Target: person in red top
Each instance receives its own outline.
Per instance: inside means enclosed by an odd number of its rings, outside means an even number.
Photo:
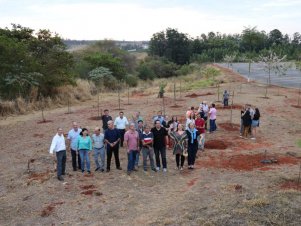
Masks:
[[[205,120],[202,118],[201,118],[200,114],[195,115],[197,116],[196,121],[195,119],[195,124],[196,128],[199,132],[200,133],[199,140],[199,149],[203,151],[204,151],[205,135]]]

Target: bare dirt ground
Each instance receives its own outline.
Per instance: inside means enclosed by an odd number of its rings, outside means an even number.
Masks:
[[[186,168],[181,172],[175,170],[175,160],[171,150],[168,151],[168,172],[144,173],[142,169],[130,176],[125,172],[127,161],[125,149],[120,149],[123,171],[114,170],[114,164],[110,173],[94,173],[95,168],[92,154],[90,158],[93,172],[91,176],[72,171],[70,152],[67,153],[67,173],[64,183],[58,181],[53,170],[53,158],[48,153],[50,142],[58,126],[62,126],[67,134],[73,120],[78,121],[82,127],[88,127],[92,129],[96,126],[100,126],[100,122],[92,119],[97,115],[96,102],[87,102],[72,108],[73,114],[67,114],[65,108],[48,111],[44,114],[49,123],[38,123],[41,119],[40,113],[11,117],[0,121],[1,164],[0,179],[0,225],[184,225],[301,225],[301,189],[297,182],[300,164],[300,150],[296,146],[296,141],[301,137],[301,110],[291,105],[297,105],[298,90],[281,88],[279,96],[277,87],[268,88],[268,99],[262,98],[266,90],[262,84],[248,83],[238,75],[228,70],[221,69],[224,73],[220,77],[224,82],[219,88],[234,91],[234,102],[232,124],[230,122],[231,108],[218,107],[217,132],[212,134],[206,134],[206,150],[198,155],[196,170],[190,171]],[[165,100],[167,116],[177,115],[183,120],[187,107],[198,106],[202,100],[217,101],[217,88],[213,87],[182,94],[182,100],[173,103],[173,93],[168,93]],[[257,141],[239,139],[240,108],[244,103],[250,103],[260,108],[262,116]],[[143,117],[148,120],[160,109],[162,101],[156,97],[136,93],[130,100],[131,105],[126,105],[127,99],[124,95],[122,107],[129,118],[135,110],[140,110]],[[102,100],[101,107],[111,109],[111,115],[115,117],[118,113],[117,97],[112,95]],[[262,164],[260,161],[266,158],[276,160],[275,164]]]

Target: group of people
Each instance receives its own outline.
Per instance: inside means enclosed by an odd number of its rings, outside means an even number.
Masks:
[[[217,111],[214,103],[208,106],[206,101],[203,101],[197,109],[191,107],[186,113],[186,122],[178,120],[176,116],[172,116],[170,120],[159,111],[150,121],[150,123],[146,123],[139,112],[135,112],[129,121],[121,110],[115,120],[109,115],[109,110],[104,110],[101,117],[103,133],[99,127],[96,127],[92,135],[87,128],[80,128],[77,122],[73,122],[72,129],[68,132],[66,145],[62,127],[57,129],[57,133],[53,138],[50,149],[50,153],[56,153],[57,161],[57,176],[59,180],[64,180],[66,160],[66,150],[70,150],[71,154],[73,171],[79,170],[83,173],[91,174],[91,170],[89,154],[93,149],[95,167],[95,171],[105,172],[110,172],[112,155],[114,155],[116,170],[122,170],[119,157],[119,147],[125,147],[128,156],[127,173],[130,174],[138,169],[140,156],[142,155],[142,165],[144,171],[150,170],[157,172],[161,170],[167,172],[167,162],[166,153],[168,149],[173,149],[173,154],[175,155],[176,169],[182,171],[187,157],[188,169],[191,170],[195,168],[195,161],[198,150],[204,151],[206,129],[210,133],[216,132],[216,119]],[[256,137],[256,128],[259,124],[259,120],[260,114],[257,108],[253,109],[247,104],[241,114],[241,135],[247,137],[252,126],[252,131],[253,137]],[[148,167],[148,159],[150,163]]]
[[[241,138],[248,139],[249,136],[251,140],[256,140],[256,135],[257,127],[259,127],[260,117],[261,117],[259,109],[257,107],[251,108],[253,107],[249,104],[246,104],[241,111],[241,117],[240,136]]]

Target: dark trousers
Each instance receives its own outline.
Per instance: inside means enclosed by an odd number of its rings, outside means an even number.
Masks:
[[[72,163],[73,170],[76,171],[77,169],[81,170],[81,160],[79,152],[75,151],[76,150],[71,149]],[[78,162],[76,160],[77,158]]]
[[[205,127],[204,127],[206,131],[207,129],[207,124],[208,118],[209,117],[205,116],[203,118],[205,121]]]
[[[211,132],[216,131],[217,127],[216,126],[216,121],[215,123],[216,119],[212,119],[214,120],[210,119],[210,130],[209,131]]]
[[[127,153],[128,157],[128,165],[127,170],[128,172],[133,171],[135,166],[136,156],[138,152],[137,150],[129,150],[131,151]]]
[[[120,147],[123,147],[124,138],[125,130],[126,129],[118,129],[120,136]]]
[[[193,165],[195,164],[195,160],[198,147],[198,144],[194,145],[196,144],[191,144],[193,145],[188,145],[188,166]]]
[[[112,147],[108,145],[107,146],[107,169],[110,169],[112,154],[114,153],[115,162],[116,166],[116,168],[120,168],[119,151],[119,144],[117,144],[113,147]]]
[[[166,147],[164,147],[158,148],[154,147],[155,157],[156,159],[156,163],[157,167],[161,168],[159,167],[161,167],[160,160],[160,154],[161,156],[163,168],[167,168],[166,153]]]
[[[63,151],[56,152],[57,162],[57,176],[60,177],[60,176],[65,174],[66,158],[66,150],[61,150]]]
[[[176,163],[178,168],[179,166],[183,167],[185,160],[185,156],[184,156],[180,154],[176,154]],[[181,161],[181,166],[180,163],[180,159]]]
[[[228,99],[224,99],[223,102],[224,106],[228,106]]]

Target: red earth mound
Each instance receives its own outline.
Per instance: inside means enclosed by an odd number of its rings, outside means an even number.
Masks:
[[[274,168],[268,168],[266,164],[261,163],[261,161],[265,158],[263,154],[257,154],[253,155],[237,155],[228,157],[220,156],[206,156],[197,161],[197,165],[207,168],[215,168],[230,169],[238,171],[251,171],[254,169],[264,170],[264,171],[268,170],[272,170]],[[284,164],[297,164],[298,160],[297,159],[293,157],[283,156],[279,156],[276,158],[279,162],[271,164],[268,165],[274,166],[278,166]]]
[[[207,93],[201,94],[192,93],[192,94],[184,96],[186,97],[195,98],[196,97],[203,96],[214,95],[214,93],[208,92]]]
[[[217,125],[227,131],[239,131],[240,129],[240,125],[231,123],[220,123]]]
[[[181,108],[183,106],[179,105],[174,105],[170,106],[170,108]]]
[[[33,134],[33,137],[43,138],[45,136],[42,134]]]
[[[292,107],[297,108],[301,108],[301,105],[291,105]]]
[[[41,120],[43,121],[38,121],[37,124],[51,123],[54,121],[51,120]]]
[[[55,202],[57,203],[53,203],[49,205],[42,210],[41,215],[42,217],[46,217],[52,214],[52,213],[57,205],[61,205],[65,202]]]
[[[220,140],[210,140],[206,142],[205,143],[205,149],[214,149],[223,150],[227,148],[227,147],[231,145],[231,143],[229,142],[224,141]]]
[[[290,180],[292,181],[287,181],[281,184],[280,187],[282,189],[286,189],[284,190],[290,189],[297,190],[301,191],[301,180],[298,184],[298,181],[294,181]]]
[[[84,190],[94,189],[96,187],[93,185],[84,185],[79,187]]]
[[[98,190],[92,189],[90,190],[82,191],[81,194],[86,195],[94,195],[92,194]]]
[[[217,108],[215,109],[231,109],[231,105],[227,106],[223,106],[219,105],[215,107]],[[242,105],[234,104],[232,105],[232,109],[241,109],[244,107]]]

